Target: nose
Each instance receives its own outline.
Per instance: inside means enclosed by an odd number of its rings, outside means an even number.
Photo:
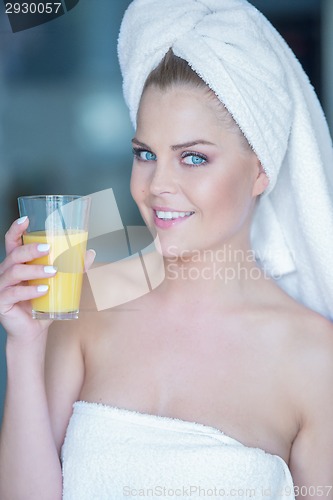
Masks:
[[[157,161],[154,171],[151,178],[150,186],[150,190],[151,194],[157,196],[164,193],[166,194],[168,193],[172,194],[176,192],[178,183],[174,169],[169,165]]]

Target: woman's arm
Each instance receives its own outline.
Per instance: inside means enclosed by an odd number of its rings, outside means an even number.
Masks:
[[[79,321],[61,322],[38,321],[31,318],[31,306],[28,299],[39,295],[35,287],[26,286],[23,282],[34,277],[45,277],[41,266],[27,266],[23,264],[39,256],[36,244],[22,247],[20,236],[27,226],[28,222],[18,225],[16,221],[6,235],[6,244],[7,258],[0,265],[0,320],[7,332],[6,352],[7,356],[7,387],[3,423],[0,436],[0,500],[62,500],[62,474],[59,453],[62,439],[70,414],[72,403],[78,396],[83,379],[83,364],[78,333]]]
[[[7,340],[8,381],[3,426],[1,433],[0,478],[0,499],[5,500],[34,500],[38,499],[49,500],[60,500],[62,496],[62,475],[60,459],[60,452],[68,422],[71,415],[73,402],[78,399],[84,378],[84,366],[80,344],[79,321],[55,322],[49,327],[49,332],[35,342],[19,345]]]
[[[7,333],[6,353],[7,357],[7,389],[2,427],[0,437],[0,499],[5,500],[27,500],[39,498],[57,500],[61,499],[61,468],[51,428],[44,382],[44,364],[46,340],[50,321],[32,320],[30,299],[42,295],[36,286],[27,286],[26,281],[35,278],[43,278],[47,276],[43,266],[31,265],[27,266],[25,263],[47,254],[48,250],[35,244],[22,246],[21,236],[28,226],[28,219],[20,219],[14,222],[6,234],[6,258],[0,265],[0,320]]]
[[[298,392],[296,396],[301,406],[301,415],[300,430],[292,446],[290,461],[290,468],[294,480],[296,497],[306,500],[312,500],[320,498],[328,500],[333,500],[333,326],[324,320],[319,322],[321,330],[312,332],[313,338],[312,348],[307,348],[302,360],[302,366],[298,366],[301,377],[298,381]]]

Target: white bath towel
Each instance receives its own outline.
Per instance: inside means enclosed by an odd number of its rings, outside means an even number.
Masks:
[[[273,500],[294,500],[293,481],[289,470],[283,459],[257,448],[247,447],[215,428],[196,423],[171,418],[145,414],[93,403],[77,402],[68,427],[62,453],[64,487],[63,488],[63,500],[103,500],[150,498],[198,499],[205,497],[242,499],[247,498]]]
[[[124,94],[134,125],[144,83],[148,75],[158,64],[171,47],[176,56],[186,60],[223,102],[238,124],[259,158],[270,180],[269,186],[259,202],[253,226],[252,246],[266,271],[292,296],[309,307],[333,319],[333,154],[331,140],[323,112],[313,89],[299,62],[282,38],[262,14],[245,0],[134,0],[126,12],[120,31],[118,50],[123,79]]]

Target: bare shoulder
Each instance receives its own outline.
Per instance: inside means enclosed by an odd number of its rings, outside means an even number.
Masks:
[[[278,325],[284,330],[285,347],[292,358],[294,369],[298,372],[304,381],[314,369],[319,372],[325,368],[333,366],[333,323],[321,315],[290,299],[281,304],[276,312]]]
[[[300,305],[290,316],[290,337],[292,346],[298,354],[298,358],[303,365],[303,377],[307,376],[304,369],[306,366],[311,372],[311,367],[315,368],[320,371],[327,367],[333,366],[333,323],[324,317]]]
[[[317,395],[326,398],[325,393],[332,393],[333,379],[333,323],[320,315],[313,313],[308,313],[304,318],[304,323],[302,329],[300,328],[299,335],[304,338],[303,345],[300,349],[300,361],[299,372],[301,372],[303,381],[307,383],[308,390],[304,391],[304,403],[311,406],[313,409],[314,403],[314,397]],[[332,408],[333,410],[333,399],[331,399]]]
[[[333,383],[333,323],[324,317],[300,305],[292,306],[285,311],[286,332],[285,353],[287,362],[284,366],[290,389],[293,393],[294,400],[299,410],[300,423],[304,422],[313,416],[315,411],[330,411],[333,418],[333,400],[331,396]]]
[[[300,422],[309,414],[309,407],[313,408],[313,399],[315,395],[319,396],[319,385],[322,392],[331,390],[333,382],[333,323],[321,315],[300,304],[280,289],[275,286],[270,288],[263,300],[263,329],[267,332],[268,344],[271,350],[270,358],[275,361],[279,369],[279,374],[294,406]]]
[[[332,354],[333,342],[333,323],[323,316],[308,308],[298,302],[290,296],[274,283],[270,282],[265,290],[265,295],[263,298],[263,311],[264,325],[268,325],[278,334],[278,339],[284,349],[293,357],[293,361],[298,365],[297,360],[310,361],[312,366],[319,362],[321,356],[325,356],[329,359]]]
[[[333,414],[333,324],[325,318],[304,308],[295,308],[290,321],[289,361],[286,367],[285,373],[288,386],[296,412],[298,424],[298,431],[293,441],[291,451],[289,463],[295,485],[300,486],[304,485],[315,487],[325,485],[332,485],[333,477],[333,430],[332,426]]]

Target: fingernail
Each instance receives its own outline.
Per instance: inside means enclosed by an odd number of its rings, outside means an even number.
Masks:
[[[21,217],[16,221],[18,225],[22,224],[26,221],[27,217],[28,216],[23,216]]]
[[[37,250],[40,252],[44,252],[49,251],[50,247],[50,244],[40,244],[37,246]]]
[[[53,274],[57,272],[57,268],[56,268],[52,266],[44,266],[44,272],[48,274]]]
[[[93,249],[89,249],[88,251],[93,254],[94,258],[96,257],[96,251]]]
[[[48,289],[49,288],[48,285],[41,285],[37,286],[37,291],[40,292],[46,292]]]

